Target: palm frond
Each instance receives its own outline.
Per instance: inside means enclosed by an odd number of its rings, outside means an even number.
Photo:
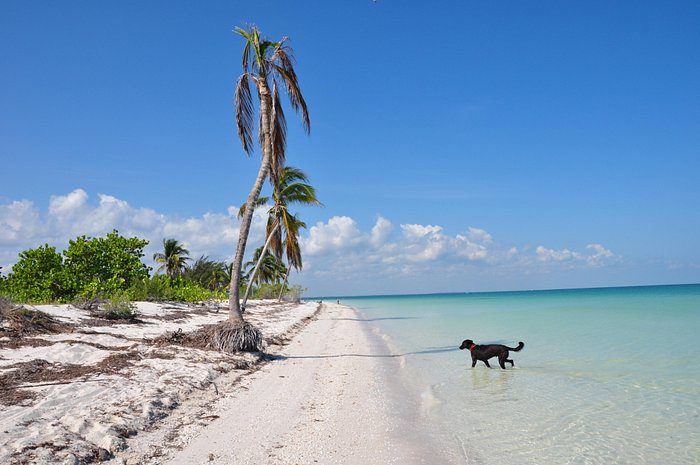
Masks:
[[[271,118],[272,130],[272,137],[273,153],[271,169],[271,174],[272,178],[279,177],[280,171],[285,162],[286,144],[286,139],[287,129],[286,120],[281,103],[276,80],[273,80],[272,116]]]
[[[254,204],[254,209],[267,204],[269,200],[269,196],[259,196],[256,200]],[[241,219],[245,213],[247,208],[247,204],[243,203],[240,207],[237,215],[238,219]]]
[[[236,121],[238,134],[243,146],[245,152],[250,155],[253,150],[253,117],[254,115],[252,99],[248,78],[248,73],[243,73],[238,81],[235,94],[235,101]]]
[[[298,270],[298,271],[302,269],[302,260],[300,246],[298,240],[300,231],[302,228],[306,228],[306,224],[295,215],[292,216],[288,215],[285,218],[285,229],[286,233],[285,240],[285,250],[288,262],[290,266]]]
[[[302,122],[305,132],[310,133],[310,121],[307,106],[302,94],[295,71],[293,66],[291,50],[283,44],[286,39],[286,37],[275,50],[271,60],[271,63],[277,75],[284,81],[291,106],[297,113],[301,112]]]
[[[246,46],[245,44],[243,54],[242,61],[242,65],[244,72],[248,72],[248,66],[250,47],[250,42],[246,40]]]

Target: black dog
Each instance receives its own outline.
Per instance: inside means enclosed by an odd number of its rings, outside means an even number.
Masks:
[[[513,360],[508,359],[509,351],[519,352],[524,346],[524,342],[520,342],[516,348],[513,348],[498,344],[482,345],[476,345],[472,340],[468,339],[463,341],[459,348],[460,350],[469,349],[471,353],[472,363],[473,368],[480,359],[487,367],[492,368],[487,360],[497,356],[501,368],[505,369],[505,363],[507,362],[514,366]]]

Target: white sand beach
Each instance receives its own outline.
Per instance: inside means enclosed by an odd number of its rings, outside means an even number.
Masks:
[[[75,326],[71,332],[37,336],[19,347],[0,346],[0,376],[15,373],[21,378],[17,391],[31,394],[14,405],[4,406],[0,426],[0,463],[88,463],[96,461],[118,464],[262,464],[303,463],[346,464],[387,463],[427,463],[428,449],[404,422],[405,417],[392,398],[386,379],[385,358],[372,356],[387,352],[370,340],[371,336],[348,306],[324,303],[281,304],[254,301],[246,317],[261,328],[268,342],[266,358],[250,354],[232,356],[199,348],[151,342],[160,335],[175,335],[180,328],[185,333],[225,318],[227,313],[180,304],[138,303],[142,323],[96,326],[85,312],[69,305],[35,307]],[[68,367],[94,367],[74,375]],[[36,373],[54,373],[54,377],[36,377]]]
[[[428,460],[425,444],[415,444],[407,431],[411,428],[402,423],[403,415],[394,410],[379,360],[377,350],[384,351],[372,343],[353,310],[342,305],[324,304],[324,311],[279,353],[279,358],[243,380],[239,390],[217,404],[215,412],[220,417],[194,436],[182,451],[178,451],[168,463],[174,465],[190,465],[204,463],[231,464],[371,464],[392,464],[435,463]]]

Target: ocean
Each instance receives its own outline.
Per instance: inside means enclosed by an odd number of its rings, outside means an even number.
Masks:
[[[414,419],[430,431],[431,439],[451,463],[492,464],[496,465],[551,464],[700,464],[700,285],[679,285],[542,291],[446,294],[340,298],[341,303],[355,307],[372,332],[385,343],[389,352],[402,355],[391,359],[400,374],[390,382],[400,383],[420,411]],[[510,353],[516,367],[501,371],[495,358],[490,370],[480,362],[472,369],[469,351],[457,349],[463,339],[472,339],[478,344],[499,343],[515,347],[520,340],[525,342],[523,351]]]

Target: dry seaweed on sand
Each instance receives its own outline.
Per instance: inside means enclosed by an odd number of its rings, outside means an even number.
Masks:
[[[167,332],[152,340],[153,344],[161,346],[166,345],[177,345],[191,348],[202,349],[213,349],[210,344],[205,328],[190,332],[183,332],[181,327],[177,331]]]
[[[131,351],[111,355],[94,365],[86,365],[51,363],[41,359],[35,359],[28,362],[21,362],[5,367],[7,371],[0,375],[0,404],[14,405],[36,397],[35,393],[24,388],[71,382],[78,379],[100,374],[116,374],[132,364],[132,360],[137,356],[137,352]],[[81,381],[88,381],[86,378]]]
[[[4,331],[8,337],[21,337],[26,335],[41,334],[54,334],[64,332],[68,332],[72,329],[69,325],[60,322],[49,314],[36,310],[13,304],[6,300],[0,304],[0,331]]]

